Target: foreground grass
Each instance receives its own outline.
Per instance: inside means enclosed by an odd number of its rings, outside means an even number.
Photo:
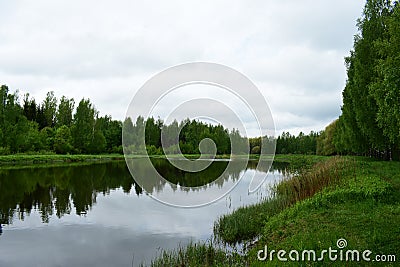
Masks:
[[[400,249],[400,230],[398,226],[400,222],[400,205],[394,197],[396,194],[392,185],[380,178],[366,176],[347,181],[344,185],[333,190],[327,189],[311,198],[300,202],[271,218],[262,227],[260,239],[247,255],[248,262],[253,266],[276,266],[279,262],[275,257],[273,261],[261,262],[257,260],[257,253],[267,245],[270,250],[275,249],[295,250],[300,251],[312,249],[319,252],[330,247],[337,249],[336,242],[341,238],[346,238],[348,245],[346,249],[356,249],[360,251],[371,250],[374,255],[380,254],[389,255],[396,254]],[[349,266],[358,265],[358,262],[331,262],[326,257],[324,261],[313,264],[320,266],[334,265]],[[377,262],[362,262],[362,266],[376,266]],[[292,266],[298,266],[299,262],[288,262]]]
[[[222,217],[216,222],[214,233],[221,242],[232,244],[256,239],[257,241],[250,246],[245,255],[241,256],[229,252],[212,262],[196,262],[205,257],[204,254],[197,254],[189,251],[206,246],[216,254],[221,255],[223,249],[213,247],[208,244],[198,245],[189,249],[180,248],[179,252],[164,252],[163,256],[155,261],[151,266],[278,266],[282,264],[275,256],[272,261],[258,261],[257,256],[258,252],[268,246],[269,251],[283,249],[287,251],[294,250],[300,251],[312,249],[319,252],[330,247],[337,249],[336,243],[339,238],[346,238],[348,246],[344,249],[370,250],[374,253],[370,256],[372,260],[377,255],[395,255],[397,262],[332,262],[326,257],[321,262],[309,261],[294,261],[284,262],[289,266],[325,266],[329,265],[350,266],[396,266],[400,259],[400,255],[396,255],[400,250],[400,162],[385,162],[356,157],[324,158],[313,158],[305,159],[306,170],[286,180],[275,188],[276,197],[265,202],[252,206],[241,208],[230,214]],[[307,168],[308,162],[318,161],[311,169]],[[163,265],[163,258],[170,258],[168,265]],[[291,155],[286,161],[294,160]]]

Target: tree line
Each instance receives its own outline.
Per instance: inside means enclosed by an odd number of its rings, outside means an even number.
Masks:
[[[325,155],[338,154],[349,154],[362,155],[385,159],[400,159],[400,20],[400,6],[399,1],[378,0],[367,0],[363,13],[357,24],[359,32],[355,37],[353,48],[349,56],[345,58],[347,70],[347,81],[342,94],[343,100],[342,113],[339,118],[330,124],[323,133],[323,150]]]
[[[174,154],[179,153],[179,149],[183,154],[200,154],[199,147],[200,141],[206,138],[212,139],[216,146],[216,153],[220,155],[223,154],[260,154],[262,151],[262,144],[267,146],[273,142],[276,142],[276,154],[312,154],[323,153],[317,150],[321,141],[320,133],[312,131],[307,135],[301,132],[296,136],[292,135],[288,132],[283,132],[279,137],[259,137],[247,138],[241,135],[237,129],[228,130],[221,125],[213,125],[200,121],[187,119],[180,122],[175,120],[169,124],[165,124],[161,119],[155,120],[153,117],[146,120],[143,117],[139,116],[134,124],[130,117],[123,122],[125,131],[124,142],[125,148],[128,153],[134,154],[138,151],[143,151],[144,148],[140,149],[141,144],[143,147],[143,140],[140,140],[140,132],[144,132],[144,143],[148,154],[159,155],[164,154],[164,150],[168,153]],[[162,144],[162,132],[164,136]]]
[[[242,154],[249,153],[248,148],[248,139],[242,136],[237,129],[228,130],[221,125],[214,125],[197,120],[186,119],[180,122],[175,120],[169,124],[164,123],[161,119],[156,120],[151,117],[146,120],[140,115],[134,124],[129,116],[123,123],[124,133],[124,144],[126,152],[134,154],[146,149],[148,154],[161,155],[165,153],[176,154],[180,152],[184,154],[200,154],[199,144],[203,139],[208,138],[212,140],[215,144],[217,154],[230,154],[232,152],[236,154]],[[144,143],[146,147],[141,147]]]
[[[160,119],[137,117],[135,123],[128,117],[122,122],[118,120],[114,120],[109,116],[101,116],[89,99],[82,99],[76,108],[74,99],[62,96],[58,101],[53,92],[48,92],[42,103],[37,103],[35,99],[28,94],[24,95],[21,103],[18,91],[11,93],[6,85],[1,85],[0,90],[0,155],[31,152],[51,152],[61,154],[72,154],[87,153],[91,154],[104,153],[122,153],[122,129],[125,129],[125,148],[128,153],[135,153],[143,143],[140,132],[144,130],[145,148],[148,154],[155,155],[165,154],[162,145],[168,153],[176,153],[180,151],[185,154],[200,154],[199,147],[200,141],[206,138],[212,139],[216,146],[216,154],[244,154],[248,153],[260,154],[263,140],[269,142],[277,141],[277,153],[315,154],[318,133],[312,132],[308,135],[301,133],[296,137],[287,132],[275,139],[264,137],[247,138],[242,136],[237,129],[228,130],[221,125],[213,125],[200,121],[187,119],[180,122],[174,121],[167,125]],[[164,132],[164,143],[161,142],[161,132]],[[180,136],[175,140],[175,136]]]
[[[74,153],[122,153],[121,135],[122,129],[122,123],[116,120],[112,120],[111,116],[106,116],[100,117],[99,113],[89,99],[82,99],[75,110],[75,102],[73,98],[68,98],[64,96],[58,101],[53,92],[48,92],[45,99],[42,103],[36,103],[35,99],[26,94],[23,98],[22,104],[20,103],[18,91],[10,94],[9,89],[5,84],[0,87],[0,154],[7,154],[27,152],[53,152],[61,154]]]

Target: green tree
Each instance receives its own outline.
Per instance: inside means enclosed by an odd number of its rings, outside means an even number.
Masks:
[[[398,131],[396,116],[399,104],[396,86],[399,75],[396,71],[398,65],[395,59],[399,56],[398,43],[398,17],[396,18],[398,11],[398,5],[385,0],[367,0],[362,16],[358,21],[359,34],[355,38],[353,49],[350,56],[346,58],[347,74],[347,81],[343,93],[343,100],[342,115],[340,116],[334,141],[336,146],[340,145],[339,151],[370,155],[380,157],[387,154],[394,146],[396,142],[392,133]]]
[[[54,145],[54,142],[55,132],[53,128],[47,126],[40,130],[40,138],[43,145],[43,148],[46,150],[52,150]]]
[[[320,155],[333,155],[337,154],[337,151],[334,142],[334,137],[336,134],[338,122],[338,120],[335,120],[335,121],[328,125],[325,129],[320,135],[317,139],[317,154]]]
[[[130,148],[132,149],[129,151],[133,153],[135,151],[130,151],[134,149],[133,148],[135,140],[134,126],[131,118],[129,117],[128,117],[124,120],[123,125],[123,147],[124,145],[125,149]]]
[[[261,149],[260,146],[254,146],[251,150],[251,154],[260,154],[261,153]]]
[[[89,153],[93,153],[96,154],[100,153],[105,152],[106,148],[106,140],[104,135],[97,120],[96,119],[93,132],[93,136],[90,142],[90,144],[88,150]]]
[[[0,90],[0,147],[4,147],[3,148],[7,145],[6,142],[6,132],[5,125],[6,109],[8,90],[9,90],[7,86],[5,85],[1,85]]]
[[[143,151],[144,147],[142,147],[144,143],[145,133],[145,122],[144,117],[140,116],[138,116],[136,120],[135,124],[133,128],[134,139],[134,143],[136,147],[137,148],[141,150],[139,151]]]
[[[377,63],[377,68],[378,76],[371,87],[371,90],[378,106],[377,115],[377,123],[383,130],[384,135],[389,139],[390,145],[390,153],[395,152],[395,158],[400,158],[400,144],[400,82],[400,72],[399,68],[400,64],[400,4],[397,2],[389,12],[391,16],[385,16],[384,21],[386,31],[387,30],[385,38],[383,38],[375,42],[375,48],[378,52],[380,58]]]
[[[161,143],[161,130],[158,126],[156,122],[153,117],[151,117],[147,119],[145,125],[145,141],[146,145],[152,145],[156,147],[160,147]]]
[[[74,116],[73,124],[71,128],[71,132],[73,140],[73,144],[77,151],[81,153],[88,153],[91,149],[91,145],[94,137],[94,133],[95,119],[97,112],[91,103],[89,99],[82,99],[79,103]]]
[[[59,127],[56,131],[54,139],[54,151],[58,154],[66,154],[72,152],[73,148],[72,143],[72,138],[70,129],[66,125],[62,125],[64,126]]]
[[[29,98],[29,93],[26,93],[24,97],[23,112],[24,116],[30,121],[36,121],[37,119],[37,106],[34,98],[30,99]]]
[[[53,91],[51,91],[47,93],[45,100],[44,100],[42,105],[43,109],[43,113],[45,121],[45,126],[53,127],[55,125],[57,106],[57,100],[55,96]]]
[[[58,127],[65,125],[69,127],[72,125],[73,117],[73,112],[75,103],[73,98],[69,99],[67,97],[63,96],[61,97],[56,116],[56,122]]]
[[[116,120],[112,120],[111,116],[105,116],[97,119],[96,124],[98,124],[99,129],[101,130],[106,140],[106,150],[111,153],[122,153],[122,124],[121,122]]]

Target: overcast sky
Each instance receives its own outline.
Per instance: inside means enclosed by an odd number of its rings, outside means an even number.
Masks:
[[[109,114],[115,119],[123,119],[134,93],[152,76],[171,66],[192,61],[204,61],[224,64],[241,72],[250,78],[263,94],[270,106],[278,133],[289,131],[296,134],[300,131],[320,130],[340,115],[341,95],[346,79],[344,57],[348,55],[353,43],[353,37],[356,32],[356,19],[361,16],[364,0],[315,1],[308,0],[212,1],[146,1],[119,0],[107,1],[52,1],[48,0],[22,1],[0,1],[0,83],[8,85],[12,91],[19,89],[21,94],[28,92],[40,103],[51,89],[58,98],[64,95],[74,98],[77,102],[83,97],[90,98],[102,115]]]

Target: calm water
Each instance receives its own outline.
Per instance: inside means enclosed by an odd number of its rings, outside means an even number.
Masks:
[[[234,169],[218,184],[212,184],[216,188],[225,183],[236,183],[238,178],[242,176],[240,183],[227,195],[213,204],[198,208],[176,208],[159,203],[147,195],[132,179],[124,161],[110,162],[84,165],[53,167],[42,167],[15,169],[0,169],[0,266],[136,266],[142,262],[148,263],[164,249],[172,249],[192,241],[211,239],[214,221],[221,215],[228,213],[237,207],[257,202],[268,195],[268,187],[281,179],[283,166],[274,166],[268,174],[267,180],[257,193],[248,195],[247,190],[252,174],[264,174],[255,169],[257,164],[251,161],[245,169]],[[227,162],[221,161],[213,162],[209,169],[198,174],[184,173],[176,169],[164,160],[155,160],[154,164],[159,172],[173,182],[189,186],[198,186],[208,184],[225,169]],[[164,184],[160,184],[147,190],[158,194],[169,193],[182,194],[179,187],[171,189]]]

